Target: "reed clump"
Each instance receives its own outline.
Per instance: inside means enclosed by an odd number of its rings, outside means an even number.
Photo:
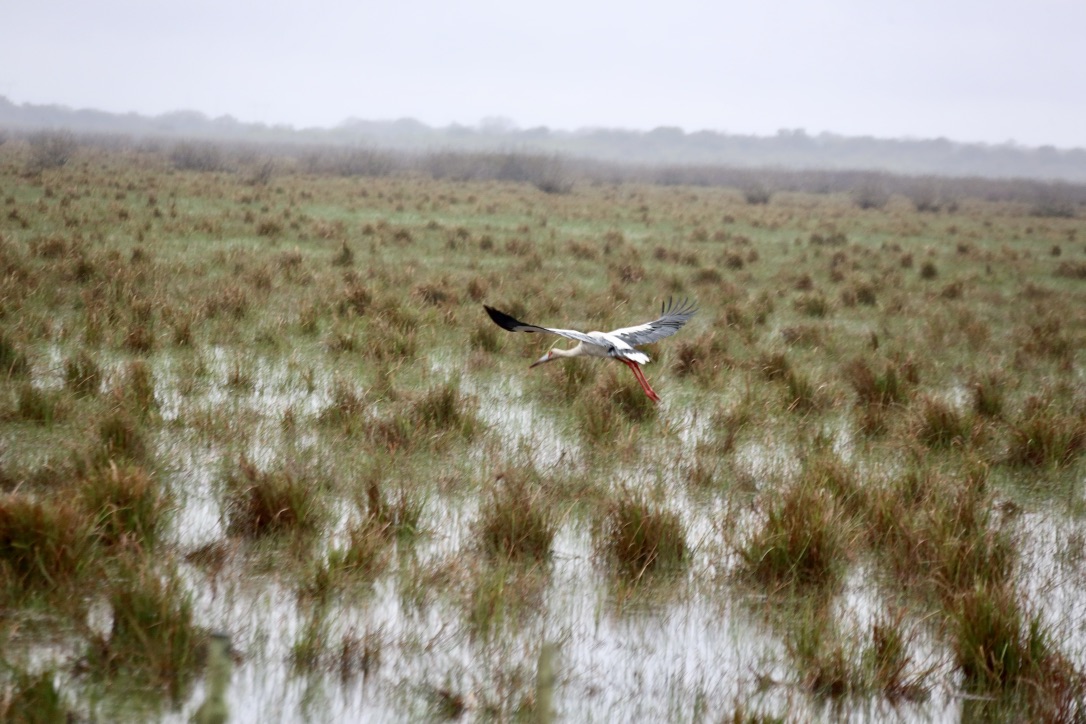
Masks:
[[[911,396],[910,377],[915,377],[915,370],[910,366],[902,366],[890,361],[884,361],[880,367],[873,367],[871,363],[862,358],[857,358],[844,367],[845,376],[855,391],[858,406],[878,406],[882,407],[907,404]]]
[[[480,321],[473,327],[469,337],[469,344],[472,349],[479,350],[486,353],[495,354],[501,351],[503,344],[497,326],[484,321]]]
[[[105,464],[112,460],[129,460],[138,462],[146,459],[149,454],[144,434],[133,418],[121,410],[114,410],[101,420],[98,425],[98,433],[100,444],[100,461]]]
[[[95,470],[79,484],[79,503],[91,518],[96,535],[101,543],[108,546],[136,546],[147,549],[154,548],[160,539],[171,503],[170,498],[150,473],[138,466],[127,464],[118,465],[112,460],[107,467]]]
[[[522,472],[513,472],[502,476],[484,499],[478,524],[478,535],[482,550],[490,557],[522,561],[527,560],[542,563],[549,559],[553,540],[557,530],[557,524],[539,485],[532,476]]]
[[[865,673],[857,664],[851,640],[838,634],[826,619],[827,614],[822,611],[800,613],[804,618],[795,625],[796,629],[790,638],[788,648],[799,672],[801,685],[818,699],[840,700],[847,696],[861,694],[866,688]]]
[[[1010,423],[1010,435],[1007,458],[1010,465],[1034,468],[1057,468],[1071,465],[1086,449],[1086,412],[1066,411],[1049,395],[1039,395],[1028,398],[1018,418]]]
[[[542,398],[557,403],[564,403],[577,398],[595,381],[599,371],[598,361],[581,358],[574,358],[549,364],[538,370],[536,384]]]
[[[54,682],[58,672],[50,667],[34,674],[22,669],[17,669],[5,678],[5,696],[0,699],[0,720],[16,724],[36,724],[40,723],[72,721],[75,717]]]
[[[579,396],[575,404],[575,412],[581,433],[589,441],[595,443],[605,443],[613,441],[621,431],[628,429],[630,425],[654,419],[659,415],[655,404],[634,380],[619,376],[613,367],[598,376],[596,383],[587,393]]]
[[[755,363],[757,369],[764,379],[770,381],[785,380],[792,371],[792,366],[790,361],[784,352],[776,351],[767,351],[760,354]]]
[[[658,412],[658,406],[634,381],[628,381],[624,384],[614,385],[608,385],[604,388],[597,386],[594,397],[598,400],[602,397],[608,397],[614,406],[626,420],[636,423],[657,418]]]
[[[1025,712],[1032,712],[1031,716],[1049,720],[1077,720],[1083,713],[1086,679],[1057,648],[1054,632],[1045,625],[1038,612],[1025,610],[1012,590],[1006,586],[979,585],[964,593],[957,601],[950,619],[952,649],[956,666],[963,676],[966,690],[981,694],[1014,694],[1023,699]]]
[[[994,420],[999,420],[1004,416],[1005,398],[1004,382],[1001,376],[995,373],[989,373],[979,377],[972,382],[971,389],[971,396],[972,408],[975,413],[983,418]]]
[[[865,664],[870,668],[873,687],[892,704],[906,701],[913,702],[922,701],[928,697],[930,686],[928,682],[934,668],[918,671],[914,669],[913,658],[909,652],[910,637],[905,633],[902,614],[891,617],[883,615],[872,622],[870,629],[870,642],[864,653]]]
[[[229,471],[225,477],[227,529],[232,534],[254,537],[293,532],[303,533],[317,530],[323,511],[318,502],[319,491],[315,490],[314,482],[285,467],[263,471],[243,457],[234,469]]]
[[[377,467],[383,464],[379,461],[370,472],[366,484],[366,498],[364,502],[359,501],[359,508],[380,530],[383,535],[403,541],[409,541],[417,537],[422,531],[421,523],[426,503],[425,498],[416,491],[411,489],[406,485],[401,485],[395,497],[386,496],[382,490],[384,470]]]
[[[318,413],[318,419],[321,424],[338,427],[342,429],[349,435],[366,424],[366,416],[369,406],[364,394],[359,392],[353,385],[342,379],[337,379],[333,385],[330,402]]]
[[[799,676],[800,685],[818,699],[827,699],[839,706],[845,699],[860,700],[866,697],[880,696],[893,705],[905,702],[920,702],[926,699],[930,690],[930,678],[936,667],[920,668],[916,666],[909,651],[910,639],[903,626],[903,613],[892,617],[880,613],[867,630],[857,627],[850,631],[843,629],[823,596],[813,598],[785,599],[784,605],[791,609],[787,624],[788,639],[787,646]]]
[[[376,363],[407,364],[417,358],[419,349],[418,336],[419,323],[409,316],[403,319],[382,315],[371,321],[367,328],[366,344],[359,349],[366,357]]]
[[[65,363],[65,385],[74,394],[79,397],[91,397],[97,395],[102,383],[103,375],[100,367],[94,359],[86,350],[82,349],[75,355],[67,359]]]
[[[31,368],[29,357],[13,342],[4,334],[0,332],[0,373],[10,377],[18,377],[28,375]]]
[[[787,411],[800,414],[805,414],[815,412],[827,407],[829,403],[825,394],[819,384],[813,380],[811,375],[793,368],[787,374],[785,378],[785,406]]]
[[[703,385],[710,384],[728,364],[725,339],[713,333],[705,333],[691,340],[679,340],[676,344],[673,362],[670,369],[680,378],[690,378]]]
[[[607,511],[597,543],[600,554],[613,564],[618,574],[637,581],[647,574],[677,570],[688,562],[690,553],[681,519],[677,513],[651,503],[643,497],[624,490]]]
[[[35,498],[26,494],[17,492],[0,495],[0,580],[17,591],[51,591],[78,578],[93,569],[93,524],[78,506],[68,501]]]
[[[19,420],[45,426],[50,426],[57,422],[61,422],[67,415],[69,408],[65,400],[57,390],[45,390],[29,382],[25,382],[19,388],[15,409],[7,416],[11,419]]]
[[[975,425],[970,415],[962,412],[943,399],[936,397],[924,397],[919,403],[914,427],[916,439],[930,449],[948,449],[952,447],[962,447],[971,443],[975,436]]]
[[[113,622],[108,635],[94,634],[88,650],[88,658],[97,674],[109,677],[122,675],[142,684],[165,689],[174,701],[180,701],[185,695],[200,668],[200,652],[207,636],[195,623],[192,599],[179,578],[173,573],[160,574],[134,563],[111,585],[108,598],[113,614]]]
[[[458,380],[450,379],[397,404],[389,414],[369,425],[367,433],[371,443],[392,451],[444,446],[455,440],[472,440],[484,430],[484,424],[477,412],[477,402],[475,398],[461,393]]]
[[[371,580],[384,569],[388,562],[388,536],[383,528],[370,519],[354,523],[349,528],[346,535],[346,546],[332,550],[328,558],[329,566]]]
[[[870,511],[872,492],[868,486],[864,485],[854,466],[847,463],[827,446],[818,449],[805,460],[801,474],[801,484],[815,490],[825,491],[832,495],[845,512],[853,516],[860,516]]]
[[[939,599],[946,600],[977,585],[1003,585],[1011,577],[1016,548],[1011,532],[995,514],[991,497],[983,475],[944,472],[928,469],[918,469],[906,473],[881,490],[872,504],[869,532],[875,545],[883,551],[904,588],[919,591],[923,590]]]
[[[142,360],[134,360],[127,363],[124,368],[121,394],[131,410],[141,417],[145,417],[158,409],[158,405],[155,394],[155,384],[154,375],[149,364]]]
[[[845,564],[851,556],[851,526],[846,515],[830,493],[818,487],[809,480],[801,478],[765,504],[765,517],[760,527],[738,546],[742,576],[774,589],[797,587],[823,587],[836,585],[840,580]]]
[[[309,595],[324,600],[333,593],[341,590],[350,583],[370,583],[386,569],[390,558],[389,539],[385,530],[369,517],[351,524],[346,533],[344,543],[333,547],[318,561],[303,591]]]
[[[460,392],[459,382],[454,379],[433,387],[411,403],[411,416],[416,424],[426,430],[436,432],[453,432],[470,440],[482,426],[475,412],[475,401]]]

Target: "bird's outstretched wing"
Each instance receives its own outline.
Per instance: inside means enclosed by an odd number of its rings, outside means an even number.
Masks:
[[[484,308],[493,321],[499,326],[508,331],[516,332],[543,333],[551,334],[594,345],[601,345],[600,341],[587,334],[574,330],[548,328],[521,322],[507,314],[484,304]]]
[[[661,315],[658,319],[639,325],[613,330],[610,334],[620,339],[633,347],[648,344],[672,335],[687,323],[697,310],[696,306],[687,299],[675,305],[670,298],[667,303],[662,305]]]

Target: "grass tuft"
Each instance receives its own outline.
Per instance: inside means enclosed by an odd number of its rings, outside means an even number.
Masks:
[[[864,673],[854,662],[852,642],[848,638],[834,634],[834,628],[826,619],[826,613],[817,611],[804,613],[789,641],[789,651],[797,666],[802,686],[817,698],[838,700],[861,691],[865,688]]]
[[[492,354],[500,352],[503,345],[497,326],[486,321],[479,321],[472,329],[469,338],[469,342],[471,349],[479,350],[488,353]]]
[[[1063,677],[1070,665],[1056,650],[1050,631],[1043,624],[1039,614],[1024,611],[1011,590],[1007,587],[979,585],[961,596],[951,618],[953,652],[956,665],[963,674],[967,689],[980,692],[1004,691],[1022,686],[1042,688]]]
[[[598,545],[601,553],[612,563],[620,574],[636,580],[648,573],[676,570],[689,561],[689,552],[681,519],[674,511],[663,509],[628,491],[623,491],[607,513]]]
[[[367,428],[367,434],[372,443],[385,447],[390,451],[430,446],[441,446],[455,439],[470,440],[482,431],[484,424],[477,412],[477,401],[472,397],[461,394],[457,380],[450,380],[434,386],[425,392],[402,403],[388,415]]]
[[[92,518],[98,539],[107,546],[134,545],[149,549],[154,548],[162,532],[170,502],[168,497],[150,474],[141,468],[134,466],[119,467],[112,461],[108,468],[96,470],[79,484],[80,504]]]
[[[347,530],[345,545],[331,548],[323,559],[318,562],[305,589],[306,594],[322,599],[334,592],[342,589],[350,582],[371,582],[386,568],[389,558],[389,541],[386,530],[368,518],[351,525]]]
[[[67,409],[63,400],[56,390],[44,390],[27,381],[20,386],[15,409],[12,418],[42,425],[49,426],[64,419]]]
[[[557,530],[557,524],[542,495],[538,484],[531,485],[527,475],[519,472],[503,475],[493,487],[483,504],[478,525],[478,533],[482,549],[491,557],[542,562],[549,559],[553,540]]]
[[[140,461],[147,457],[147,446],[143,434],[133,419],[123,412],[118,410],[111,413],[99,423],[98,430],[103,462],[125,459],[135,461]]]
[[[834,498],[826,491],[804,479],[793,484],[778,497],[769,502],[764,523],[739,548],[743,573],[752,580],[776,588],[798,586],[832,586],[839,581],[846,561],[850,555],[848,534],[849,526]]]
[[[26,354],[22,351],[2,333],[0,333],[0,372],[11,377],[23,376],[30,373],[30,362]]]
[[[786,409],[790,412],[804,414],[816,411],[826,406],[824,396],[818,385],[805,373],[792,369],[786,375],[785,382],[786,390],[785,395]]]
[[[159,408],[156,400],[154,376],[149,365],[141,360],[133,360],[126,364],[120,388],[118,394],[125,402],[128,408],[139,417],[145,417]]]
[[[81,350],[78,354],[68,359],[65,363],[65,386],[78,397],[88,397],[96,395],[99,391],[103,377],[100,367],[86,350]]]
[[[909,391],[905,375],[890,361],[884,363],[881,370],[873,369],[870,363],[863,359],[857,359],[846,365],[845,374],[856,393],[858,406],[868,405],[885,406],[905,404],[909,399]]]
[[[319,412],[318,419],[321,424],[341,427],[350,435],[359,426],[365,424],[367,405],[366,397],[357,391],[354,386],[341,379],[337,379],[333,386],[330,403]]]
[[[91,643],[88,658],[98,673],[122,674],[141,684],[164,688],[174,701],[180,701],[185,695],[199,668],[199,651],[206,637],[195,624],[192,599],[179,578],[173,574],[162,575],[147,569],[139,568],[125,572],[112,586],[108,597],[113,614],[113,622],[108,637],[96,635]]]
[[[1017,466],[1039,468],[1055,468],[1069,465],[1086,450],[1086,414],[1065,413],[1047,396],[1030,397],[1017,421],[1011,422],[1008,462]]]
[[[972,409],[978,415],[985,418],[998,420],[1002,418],[1004,409],[1004,390],[1002,377],[992,372],[975,380],[972,384]]]
[[[870,491],[861,482],[854,467],[844,461],[828,447],[817,451],[805,461],[802,476],[803,484],[811,489],[825,491],[832,495],[844,510],[853,515],[858,515],[867,511],[870,505]]]
[[[451,380],[433,387],[412,403],[412,416],[416,424],[427,430],[437,432],[452,431],[469,438],[473,436],[481,423],[475,415],[474,400],[460,393],[458,381]]]
[[[907,473],[879,492],[872,504],[869,532],[876,545],[881,547],[902,585],[917,590],[925,590],[944,600],[977,585],[1002,585],[1009,579],[1015,558],[1015,544],[1008,530],[997,522],[983,476],[969,474],[955,475],[920,470]]]
[[[316,529],[322,516],[312,482],[296,475],[293,471],[283,468],[264,472],[243,457],[236,468],[228,473],[225,483],[227,493],[226,506],[228,533],[252,537],[291,532],[309,532]]]
[[[91,522],[78,507],[66,501],[37,500],[19,492],[0,496],[0,579],[14,584],[18,590],[35,589],[54,589],[90,569],[93,537]]]
[[[589,392],[578,397],[575,404],[575,410],[581,432],[590,442],[601,443],[612,441],[620,431],[632,423],[638,423],[653,419],[658,415],[658,407],[645,393],[631,375],[622,377],[613,365],[597,377],[596,383]]]
[[[22,670],[16,670],[7,678],[4,695],[0,700],[0,719],[11,724],[47,724],[53,722],[64,722],[76,720],[74,713],[70,711],[55,683],[57,673],[51,669],[46,669],[36,674],[31,674]]]
[[[902,615],[892,618],[881,616],[871,623],[871,642],[865,653],[867,664],[871,668],[872,684],[891,703],[906,701],[917,702],[927,698],[929,687],[926,680],[930,671],[909,674],[909,670],[913,661],[908,651],[909,641],[902,627]]]
[[[970,416],[961,412],[942,399],[933,397],[924,397],[918,409],[918,418],[915,424],[915,433],[918,440],[928,448],[943,449],[965,446],[972,440],[974,433],[974,423]]]
[[[425,507],[425,499],[405,486],[401,486],[396,497],[390,501],[381,491],[381,480],[380,473],[371,473],[366,486],[366,501],[362,508],[368,517],[385,535],[389,535],[402,541],[411,540],[420,534],[422,517]]]

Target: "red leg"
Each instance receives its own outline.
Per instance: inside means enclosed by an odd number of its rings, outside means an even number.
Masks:
[[[649,384],[638,364],[630,360],[622,359],[621,361],[629,367],[634,374],[637,380],[648,397],[655,402],[659,402],[660,398],[655,392]]]

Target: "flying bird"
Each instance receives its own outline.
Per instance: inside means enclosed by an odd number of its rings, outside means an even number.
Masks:
[[[649,362],[650,358],[636,347],[652,343],[674,334],[687,323],[697,310],[695,305],[686,300],[675,306],[670,299],[661,308],[661,316],[653,321],[608,332],[593,331],[586,333],[574,330],[550,328],[524,323],[490,306],[484,305],[484,309],[495,323],[507,331],[550,334],[576,341],[577,345],[570,349],[553,348],[529,367],[534,367],[556,359],[584,356],[616,359],[629,367],[644,391],[656,403],[661,399],[649,384],[640,367]]]

